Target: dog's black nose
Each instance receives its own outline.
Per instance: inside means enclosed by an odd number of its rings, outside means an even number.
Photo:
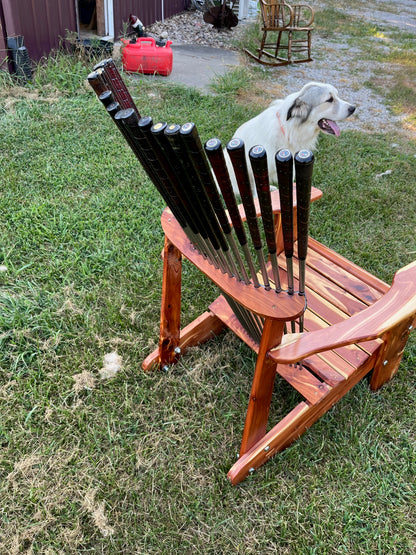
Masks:
[[[349,115],[353,114],[356,108],[355,106],[351,106],[348,108],[349,114]]]

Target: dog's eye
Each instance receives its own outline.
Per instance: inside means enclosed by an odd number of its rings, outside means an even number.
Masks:
[[[327,102],[332,103],[334,100],[335,99],[331,96],[327,101]]]

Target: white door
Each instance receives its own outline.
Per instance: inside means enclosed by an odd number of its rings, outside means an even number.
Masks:
[[[106,36],[114,38],[114,19],[113,4],[113,0],[104,0],[104,12],[105,26],[105,30]]]
[[[239,8],[238,17],[240,20],[247,18],[248,14],[249,0],[240,0],[239,4]]]

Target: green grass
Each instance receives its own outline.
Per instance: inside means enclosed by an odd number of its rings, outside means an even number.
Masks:
[[[0,553],[70,554],[283,553],[415,553],[415,499],[416,447],[414,428],[416,341],[411,337],[397,377],[377,394],[371,393],[365,381],[359,384],[296,443],[239,486],[232,489],[225,477],[238,452],[255,356],[228,333],[190,352],[169,373],[142,373],[139,363],[156,347],[159,322],[163,235],[158,221],[164,204],[91,91],[82,86],[89,69],[60,56],[55,66],[52,58],[33,86],[18,89],[5,79],[0,88],[1,147],[0,255],[0,291]],[[312,206],[312,235],[389,282],[395,271],[416,258],[416,143],[400,135],[344,132],[339,139],[321,137],[315,169],[315,184],[324,191],[323,199]],[[254,79],[251,68],[242,70],[221,81],[215,97],[173,85],[127,81],[141,113],[172,122],[196,121],[203,141],[214,135],[227,141],[238,124],[257,112],[239,104],[234,97],[246,77]],[[216,295],[216,289],[188,264],[184,264],[183,324],[195,319]],[[276,421],[295,401],[295,396],[283,381],[278,381],[271,415]],[[122,370],[110,381],[99,378],[104,355],[116,351],[122,358]]]
[[[332,6],[317,10],[315,22],[315,27],[322,35],[327,37],[336,35],[337,34],[347,35],[355,39],[373,36],[377,30],[377,26],[364,20],[358,20],[341,7],[335,7]]]

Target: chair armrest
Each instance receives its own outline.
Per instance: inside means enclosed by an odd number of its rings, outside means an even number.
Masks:
[[[274,361],[283,364],[294,363],[317,353],[348,345],[382,337],[385,333],[404,321],[416,315],[416,261],[396,272],[392,285],[386,294],[371,306],[343,321],[327,328],[304,334],[300,337],[296,335],[292,341],[287,342],[272,350],[269,354]]]

